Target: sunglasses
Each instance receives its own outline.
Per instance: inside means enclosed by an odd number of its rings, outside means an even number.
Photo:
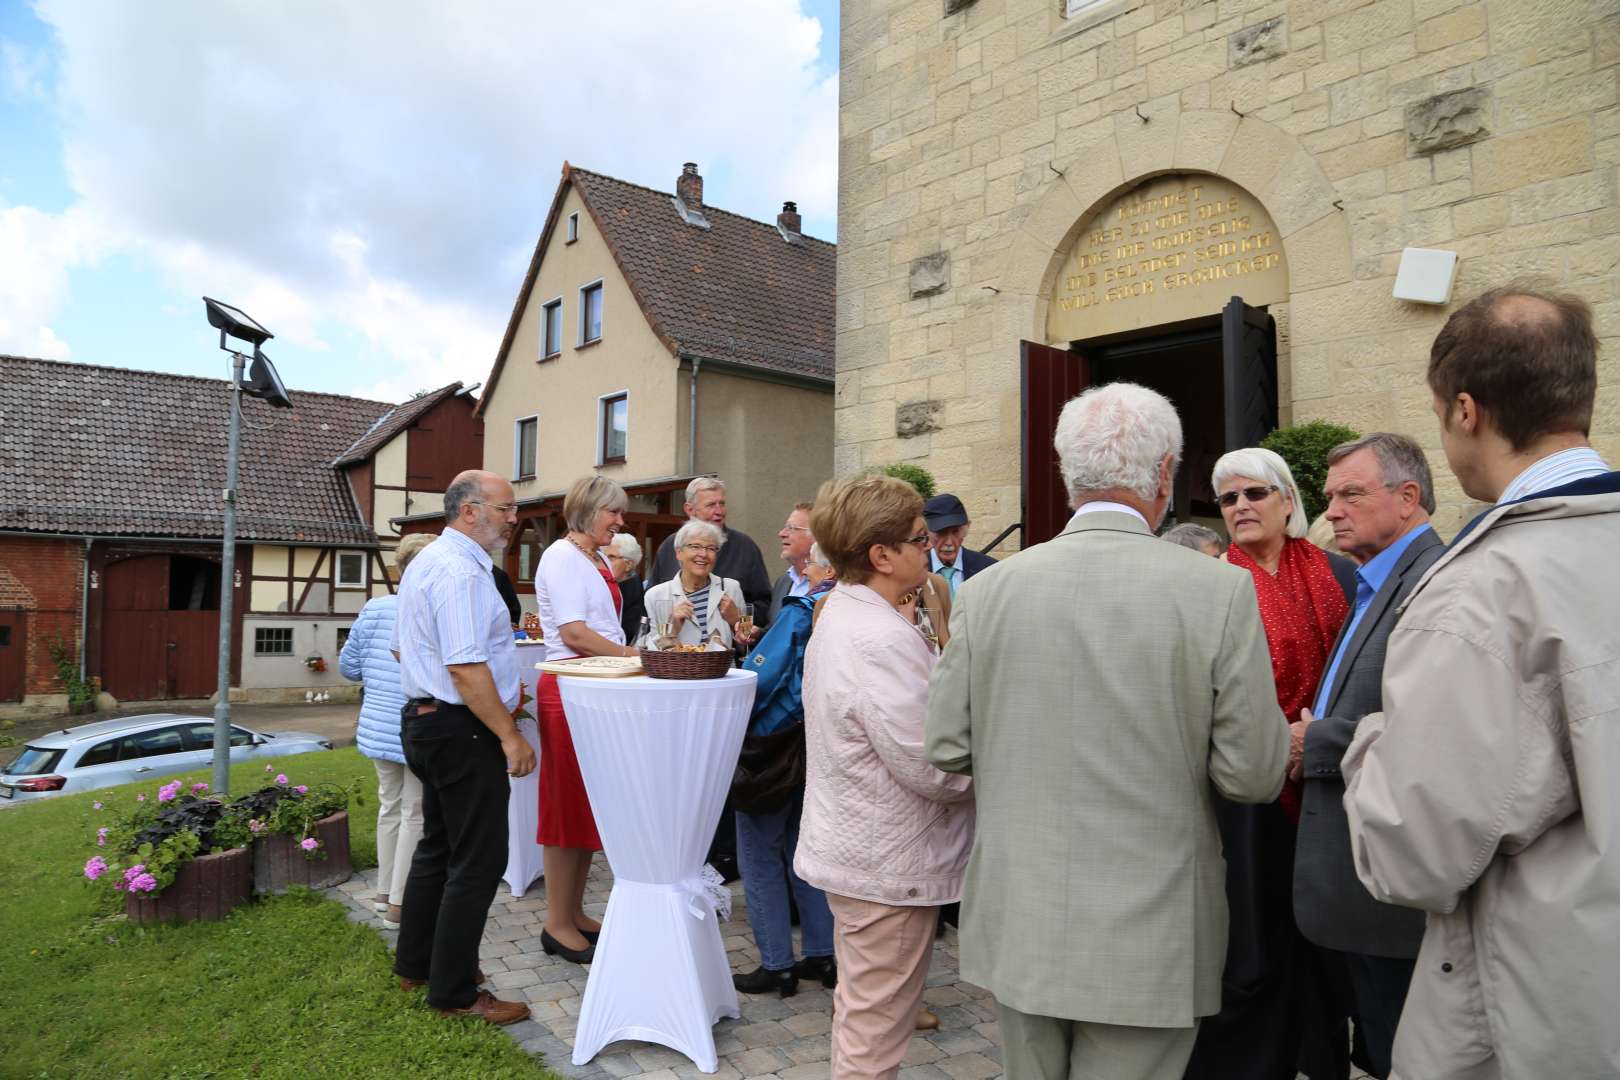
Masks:
[[[1256,504],[1269,497],[1270,493],[1279,489],[1274,485],[1256,486],[1220,493],[1217,498],[1218,505],[1222,508],[1230,508],[1236,505],[1240,494],[1249,504]]]

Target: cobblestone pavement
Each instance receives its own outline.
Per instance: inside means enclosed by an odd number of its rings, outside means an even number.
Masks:
[[[589,969],[543,954],[539,936],[545,906],[543,885],[538,881],[523,899],[514,898],[503,881],[492,906],[481,949],[483,968],[497,997],[528,1001],[533,1019],[503,1029],[557,1074],[582,1080],[672,1080],[704,1077],[685,1055],[660,1045],[634,1041],[612,1042],[586,1066],[571,1065],[572,1044]],[[721,1019],[714,1029],[719,1063],[716,1080],[747,1078],[819,1080],[829,1074],[831,993],[816,983],[801,983],[798,994],[786,999],[770,995],[739,995],[741,1019]],[[933,952],[923,1001],[940,1019],[939,1030],[915,1034],[900,1071],[900,1080],[985,1080],[1003,1075],[1000,1037],[990,993],[959,979],[955,929],[950,927]],[[741,882],[732,883],[733,914],[720,928],[733,971],[750,971],[760,963],[749,927]],[[367,900],[377,892],[374,868],[326,892],[349,907],[349,919],[373,925],[392,947],[398,934],[385,928]],[[613,881],[605,858],[597,857],[588,881],[585,908],[594,918],[602,917]],[[1352,1068],[1352,1080],[1365,1080],[1367,1074]]]
[[[538,882],[522,900],[513,897],[503,882],[493,905],[480,952],[491,990],[500,998],[527,1000],[533,1019],[503,1029],[557,1073],[583,1080],[615,1080],[626,1077],[665,1080],[705,1076],[683,1054],[660,1045],[633,1041],[612,1042],[587,1066],[571,1065],[572,1045],[588,969],[542,953],[539,936],[545,908],[544,889]],[[796,996],[740,995],[741,1019],[722,1019],[714,1029],[719,1065],[715,1080],[735,1080],[742,1077],[778,1077],[782,1080],[820,1080],[828,1075],[832,994],[817,983],[802,983]],[[981,1080],[1002,1075],[1000,1037],[989,992],[958,980],[955,928],[935,945],[924,999],[942,1021],[939,1030],[915,1035],[900,1073],[901,1080]],[[733,914],[721,927],[733,971],[750,971],[760,962],[747,921],[741,882],[732,884]],[[327,892],[348,906],[350,920],[372,924],[392,946],[397,934],[384,928],[368,901],[376,892],[374,868]],[[600,919],[613,881],[604,858],[597,857],[587,884],[586,911]]]

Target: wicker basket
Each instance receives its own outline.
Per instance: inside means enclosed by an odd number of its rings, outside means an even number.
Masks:
[[[639,651],[645,675],[654,679],[695,680],[723,678],[733,665],[733,654],[729,651],[709,651],[698,653],[687,653],[641,649]]]

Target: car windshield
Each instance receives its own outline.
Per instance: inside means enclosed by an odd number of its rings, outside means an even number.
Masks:
[[[62,749],[41,748],[27,746],[4,771],[16,775],[36,775],[52,772],[64,753]]]

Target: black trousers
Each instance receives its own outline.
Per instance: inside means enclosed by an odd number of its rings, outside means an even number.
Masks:
[[[423,829],[404,890],[395,966],[396,975],[428,982],[427,1004],[440,1008],[466,1008],[475,1002],[479,944],[493,899],[508,858],[507,806],[510,791],[505,757],[495,736],[466,707],[439,703],[435,712],[419,712],[415,701],[402,709],[402,742],[407,764],[423,784]]]
[[[1367,1058],[1366,1071],[1379,1080],[1384,1080],[1390,1073],[1394,1037],[1410,983],[1415,971],[1415,959],[1394,958],[1347,952],[1342,954],[1354,995]]]

